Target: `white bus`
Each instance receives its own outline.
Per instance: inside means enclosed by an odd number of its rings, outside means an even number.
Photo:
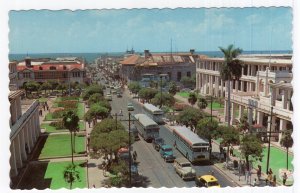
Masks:
[[[174,138],[174,147],[180,151],[189,161],[193,162],[197,162],[209,160],[209,142],[205,139],[201,138],[196,134],[191,131],[191,130],[184,126],[172,126]]]
[[[135,121],[136,129],[137,127],[138,132],[143,139],[147,141],[151,141],[155,138],[159,137],[159,125],[151,119],[151,118],[144,114],[136,114],[134,116],[137,121]]]
[[[143,111],[151,118],[157,123],[159,124],[163,124],[164,123],[163,119],[164,113],[162,110],[155,106],[151,104],[147,103],[145,103],[143,107]]]

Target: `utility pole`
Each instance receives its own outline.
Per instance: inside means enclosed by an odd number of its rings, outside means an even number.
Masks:
[[[160,74],[160,109],[162,106],[162,77]]]
[[[268,174],[269,167],[270,155],[270,148],[271,140],[271,136],[272,130],[271,132],[272,127],[272,123],[273,111],[273,106],[271,106],[270,123],[269,134],[268,147],[267,162],[266,173]]]

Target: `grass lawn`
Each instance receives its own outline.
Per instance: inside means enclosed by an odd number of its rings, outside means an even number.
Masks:
[[[43,97],[42,97],[37,100],[41,103],[47,102],[49,100],[47,98]]]
[[[58,132],[65,132],[69,130],[57,130],[57,128],[49,125],[48,123],[42,123],[41,126],[41,128],[45,128],[47,130],[45,131],[49,133]],[[79,129],[80,131],[84,130],[84,122],[80,121],[82,122],[79,122]]]
[[[62,134],[60,135],[49,135],[43,147],[39,156],[39,159],[44,158],[52,157],[67,156],[71,156],[70,138],[70,134]],[[83,136],[76,136],[75,139],[75,150],[76,148],[74,155],[76,155],[84,153],[85,149],[85,137]]]
[[[65,188],[70,189],[70,184],[66,183],[63,177],[63,172],[66,166],[72,163],[70,162],[41,162],[34,164],[30,164],[22,180],[19,185],[20,190],[21,189],[31,189],[35,188],[39,190],[41,190],[49,188],[55,190],[53,189]],[[73,163],[77,166],[77,170],[79,174],[80,181],[73,183],[72,188],[86,188],[87,186],[86,172],[86,168],[87,167],[83,166],[84,162],[80,162],[78,161]]]
[[[177,94],[182,97],[184,98],[188,98],[189,96],[189,92],[178,92]]]
[[[52,114],[53,113],[47,113],[44,119],[44,121],[49,121],[54,120]]]
[[[78,117],[81,119],[83,119],[84,115],[85,111],[84,113],[84,104],[82,103],[78,103],[77,112]]]
[[[221,105],[220,107],[220,103],[216,102],[213,102],[212,105],[212,109],[214,110],[223,109],[224,107],[224,105]],[[211,103],[209,102],[207,106],[209,108],[211,108]]]

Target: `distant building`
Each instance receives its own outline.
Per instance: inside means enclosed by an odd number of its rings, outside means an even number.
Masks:
[[[120,67],[119,74],[121,78],[124,82],[137,81],[142,81],[142,74],[152,74],[156,76],[160,74],[167,74],[170,81],[179,82],[182,77],[186,76],[190,77],[195,74],[196,68],[196,60],[198,56],[195,54],[193,48],[190,52],[182,53],[152,53],[148,50],[144,50],[144,55],[140,55],[134,54],[125,55],[124,59],[120,63]]]
[[[24,61],[17,62],[18,80],[18,87],[23,86],[25,82],[31,81],[35,81],[41,83],[49,80],[53,80],[58,81],[61,83],[77,82],[80,83],[90,83],[90,78],[86,76],[86,71],[84,62],[76,57],[58,58],[56,60],[46,59],[33,59],[26,57]]]
[[[274,133],[272,139],[275,141],[280,141],[281,136],[281,132],[288,128],[292,129],[293,128],[291,120],[293,112],[293,107],[291,101],[293,90],[291,83],[292,77],[292,66],[291,55],[287,54],[285,55],[241,55],[238,59],[243,63],[242,75],[239,80],[232,81],[230,90],[231,94],[231,103],[230,107],[231,111],[231,123],[233,124],[241,118],[244,112],[247,112],[248,116],[248,122],[252,125],[262,126],[268,129],[272,126],[272,130],[279,133]],[[196,87],[202,95],[205,95],[219,97],[224,97],[227,101],[227,82],[223,81],[220,76],[220,68],[224,61],[224,58],[219,58],[201,57],[197,62]],[[226,121],[228,116],[227,102],[225,102],[224,114]],[[270,125],[271,121],[271,105],[273,109],[272,125]],[[235,111],[239,111],[236,117]]]
[[[17,90],[18,88],[18,79],[17,64],[19,64],[15,61],[13,61],[9,63],[9,87],[10,91]]]
[[[39,136],[41,132],[40,130],[39,115],[39,101],[35,100],[22,99],[25,91],[18,90],[16,91],[11,91],[9,95],[10,107],[11,118],[10,119],[10,126],[11,130],[10,135],[10,142],[11,140],[10,149],[11,154],[10,161],[10,167],[11,165],[10,173],[10,177],[14,177],[18,175],[21,168],[25,167],[27,163],[28,156],[33,150]]]

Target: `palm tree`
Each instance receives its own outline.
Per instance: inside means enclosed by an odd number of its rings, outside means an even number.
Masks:
[[[194,105],[197,101],[198,100],[196,94],[194,93],[190,93],[188,99],[188,101],[193,107]]]
[[[288,130],[284,131],[281,139],[280,142],[281,145],[286,148],[286,167],[288,171],[288,149],[292,147],[293,145],[293,139],[291,135],[292,131],[291,130]]]
[[[242,66],[240,60],[236,59],[237,56],[242,53],[242,49],[238,48],[233,48],[235,47],[231,44],[226,48],[219,47],[219,48],[222,52],[224,55],[224,62],[221,68],[220,69],[220,75],[223,81],[227,81],[228,102],[227,108],[228,110],[228,116],[227,122],[228,120],[228,126],[230,126],[230,85],[232,80],[238,80],[242,75]]]
[[[67,111],[63,116],[63,124],[65,128],[67,128],[70,132],[71,140],[71,144],[72,160],[72,164],[74,164],[73,161],[73,153],[75,149],[75,135],[73,141],[73,133],[74,133],[79,130],[79,117],[72,111]]]
[[[76,166],[72,164],[68,165],[63,172],[63,175],[66,182],[70,184],[70,189],[72,189],[72,184],[77,181],[81,181],[80,180],[79,172],[76,170]]]

